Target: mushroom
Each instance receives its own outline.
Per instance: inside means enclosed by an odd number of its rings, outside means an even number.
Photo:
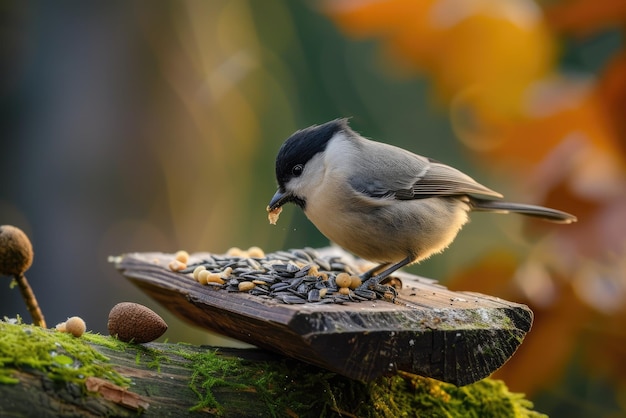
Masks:
[[[32,289],[28,283],[24,273],[31,265],[33,260],[33,249],[30,241],[24,232],[18,228],[10,225],[2,225],[0,228],[0,275],[12,276],[15,280],[35,325],[46,328],[45,320]]]

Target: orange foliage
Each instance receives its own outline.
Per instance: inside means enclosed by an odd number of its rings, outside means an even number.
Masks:
[[[609,119],[621,147],[621,154],[626,156],[626,51],[622,51],[620,54],[613,58],[599,82],[598,89],[598,94],[604,111]]]
[[[622,0],[567,0],[556,4],[546,10],[546,18],[557,33],[570,33],[578,35],[586,35],[609,26],[620,26],[626,19],[626,3]]]
[[[531,332],[513,357],[493,376],[505,381],[512,390],[531,393],[542,387],[546,387],[556,382],[568,360],[577,348],[582,324],[586,324],[593,316],[593,311],[589,306],[583,305],[566,279],[548,271],[535,271],[545,266],[535,265],[531,260],[520,267],[518,263],[511,264],[512,256],[506,257],[508,266],[505,270],[493,266],[502,266],[503,251],[495,251],[480,259],[476,264],[452,277],[448,285],[452,288],[479,291],[515,300],[530,306],[535,315]],[[492,278],[486,282],[482,280],[483,276]],[[502,281],[507,277],[511,277],[509,281]],[[481,280],[477,284],[478,276]]]
[[[497,374],[513,388],[531,393],[558,380],[577,346],[583,345],[587,364],[598,367],[626,386],[626,369],[610,364],[623,364],[626,330],[621,326],[626,313],[626,202],[626,51],[619,51],[596,78],[590,76],[573,78],[555,68],[560,40],[567,36],[584,36],[607,27],[626,28],[626,2],[622,0],[577,0],[554,2],[544,11],[532,0],[388,0],[335,0],[325,3],[324,11],[349,36],[379,38],[383,50],[401,59],[408,68],[433,80],[440,98],[450,101],[452,122],[459,137],[477,160],[500,174],[506,174],[535,201],[571,212],[579,216],[579,223],[565,227],[529,222],[526,231],[543,232],[541,242],[521,264],[508,250],[495,251],[451,279],[452,288],[490,293],[529,304],[536,314],[534,327],[516,356]],[[595,327],[599,320],[615,326]],[[591,333],[594,344],[584,344]]]
[[[520,112],[519,105],[524,86],[533,80],[546,74],[552,66],[554,58],[554,44],[538,9],[531,1],[473,0],[430,0],[424,1],[402,0],[378,1],[333,1],[326,2],[325,11],[350,35],[360,37],[378,37],[383,39],[383,48],[412,68],[424,72],[434,80],[442,97],[449,98],[469,88],[478,88],[480,92],[476,97],[482,107],[496,113],[507,112]]]

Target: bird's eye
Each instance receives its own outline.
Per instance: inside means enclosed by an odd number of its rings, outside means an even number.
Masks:
[[[301,164],[296,164],[292,169],[292,173],[295,177],[299,177],[302,174],[303,170],[303,165]]]

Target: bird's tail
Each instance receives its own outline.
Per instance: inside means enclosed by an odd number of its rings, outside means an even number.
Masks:
[[[507,213],[516,213],[541,218],[545,220],[557,223],[569,224],[577,221],[577,217],[568,213],[558,210],[535,205],[508,202],[496,200],[491,200],[472,198],[470,203],[472,210],[481,211]]]

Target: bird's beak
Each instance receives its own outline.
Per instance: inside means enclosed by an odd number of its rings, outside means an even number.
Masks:
[[[283,192],[282,193],[280,189],[276,191],[276,192],[272,198],[269,203],[269,210],[274,210],[282,206],[286,203],[290,201],[292,198],[291,194]]]

